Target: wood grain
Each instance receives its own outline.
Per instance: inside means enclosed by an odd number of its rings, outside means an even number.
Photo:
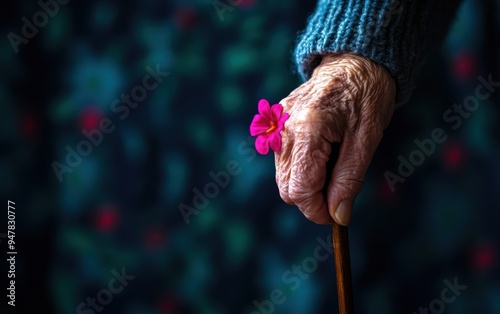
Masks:
[[[339,310],[340,314],[354,314],[354,307],[351,276],[350,259],[348,236],[348,228],[333,222],[332,225],[332,229],[334,253],[335,267],[336,271],[337,287]]]
[[[340,225],[335,222],[332,222],[332,238],[334,250],[334,257],[336,274],[339,310],[339,314],[354,314],[354,306],[352,288],[348,234],[348,227]],[[326,165],[326,178],[323,193],[328,200],[328,185],[331,179],[333,170],[340,150],[340,143],[332,143],[332,148],[329,160]]]

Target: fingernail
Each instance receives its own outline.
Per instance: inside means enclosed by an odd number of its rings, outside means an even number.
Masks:
[[[340,203],[335,212],[335,214],[336,222],[342,225],[347,226],[349,223],[351,218],[352,204],[350,201],[345,200]]]

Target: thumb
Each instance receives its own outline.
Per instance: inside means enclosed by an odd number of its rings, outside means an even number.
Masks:
[[[331,216],[338,224],[346,226],[349,224],[355,199],[361,190],[365,177],[366,172],[370,164],[375,151],[382,138],[382,134],[379,136],[356,133],[358,134],[352,135],[346,134],[341,145],[337,161],[332,171],[330,182],[328,183],[327,196],[329,212]]]

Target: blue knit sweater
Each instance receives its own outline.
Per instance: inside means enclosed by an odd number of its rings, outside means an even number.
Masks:
[[[330,53],[351,52],[368,58],[386,67],[396,81],[397,87],[396,105],[400,105],[407,101],[413,88],[415,77],[429,51],[441,42],[460,2],[455,0],[319,0],[316,10],[309,19],[307,27],[304,32],[300,35],[295,52],[295,59],[299,73],[303,80],[307,80],[321,60],[321,55]]]

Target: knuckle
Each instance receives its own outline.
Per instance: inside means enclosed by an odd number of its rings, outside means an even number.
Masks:
[[[299,207],[299,208],[304,216],[309,220],[318,224],[325,224],[331,222],[329,214],[322,211],[322,207],[320,206],[310,206],[307,208]]]
[[[289,188],[288,197],[295,203],[301,203],[305,198],[302,192],[296,188],[290,189],[292,188]]]
[[[281,189],[279,189],[279,193],[280,197],[284,202],[288,204],[292,205],[296,204],[289,198],[291,197],[289,197],[287,192]]]
[[[289,198],[288,189],[288,184],[286,178],[287,177],[280,172],[278,170],[276,173],[275,179],[279,192],[280,197],[285,203],[293,205],[294,204],[290,197]]]
[[[305,218],[317,224],[324,224],[329,223],[329,220],[328,220],[321,216],[317,215],[312,215],[304,213],[302,214],[306,217]]]
[[[359,193],[361,189],[364,182],[364,174],[362,174],[358,171],[353,171],[348,174],[341,176],[337,177],[334,184],[338,190],[343,191],[351,195],[355,195]]]
[[[288,195],[289,197],[294,203],[299,204],[305,205],[304,203],[309,197],[311,193],[303,184],[304,178],[298,178],[293,176],[289,182],[288,189]]]
[[[302,204],[302,208],[303,206],[305,211],[306,210],[305,201],[307,200],[310,193],[303,188],[303,187],[292,185],[290,185],[288,189],[288,195],[291,200],[296,204]]]

